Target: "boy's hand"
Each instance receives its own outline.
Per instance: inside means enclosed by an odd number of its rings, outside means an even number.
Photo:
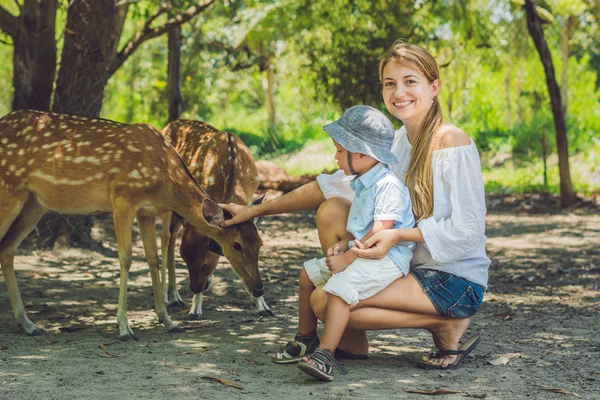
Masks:
[[[332,256],[342,254],[346,252],[349,249],[348,244],[348,240],[343,239],[335,244],[334,246],[330,247],[327,251],[327,256]]]
[[[326,257],[326,263],[332,275],[341,272],[346,269],[348,265],[350,265],[352,261],[350,257],[347,256],[352,254],[350,253],[346,253],[342,254],[339,254]]]

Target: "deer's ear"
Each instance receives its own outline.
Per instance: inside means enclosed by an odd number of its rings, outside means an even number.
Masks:
[[[202,213],[204,218],[209,225],[212,226],[218,227],[224,220],[223,208],[219,207],[217,203],[212,200],[208,198],[203,200],[202,205]]]
[[[262,196],[252,202],[251,205],[257,205],[262,204],[263,201],[265,197],[265,195]]]

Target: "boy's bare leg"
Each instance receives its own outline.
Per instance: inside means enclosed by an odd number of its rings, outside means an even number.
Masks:
[[[328,350],[333,353],[338,346],[344,332],[349,319],[350,309],[348,304],[338,296],[328,293],[327,296],[328,311],[325,322],[325,327],[320,345],[319,347]]]
[[[305,337],[312,337],[316,336],[317,319],[311,307],[310,302],[311,295],[315,288],[304,268],[303,268],[300,273],[299,282],[299,318],[298,333]]]

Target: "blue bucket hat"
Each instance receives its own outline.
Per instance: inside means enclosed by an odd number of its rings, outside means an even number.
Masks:
[[[349,108],[337,121],[324,125],[323,128],[330,136],[334,140],[349,152],[353,152],[368,155],[383,163],[390,165],[399,163],[396,157],[391,151],[393,141],[395,137],[395,130],[390,120],[380,111],[372,107],[364,105],[360,105]]]

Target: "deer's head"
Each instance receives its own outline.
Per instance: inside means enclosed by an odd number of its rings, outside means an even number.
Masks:
[[[221,254],[225,256],[235,271],[242,279],[246,285],[246,289],[252,294],[262,293],[263,286],[258,267],[258,257],[262,242],[254,221],[248,221],[226,228],[218,226],[223,220],[231,218],[230,214],[222,209],[208,198],[203,204],[204,217],[212,229],[210,233],[205,232],[185,222],[180,253],[187,265],[189,273],[191,290],[195,293],[199,293],[207,288],[208,279],[214,271],[215,262]],[[252,282],[253,287],[248,287],[247,282]]]

